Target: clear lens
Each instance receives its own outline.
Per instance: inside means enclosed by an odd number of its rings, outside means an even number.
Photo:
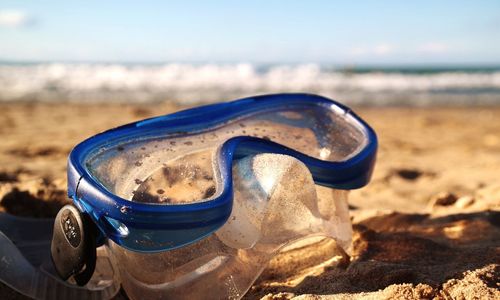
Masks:
[[[180,204],[208,200],[216,194],[220,181],[215,175],[212,157],[216,148],[229,138],[237,136],[252,136],[271,140],[321,160],[336,161],[343,161],[357,154],[365,145],[367,141],[366,135],[354,118],[340,110],[328,110],[322,107],[306,106],[300,108],[286,109],[260,113],[233,120],[215,128],[209,128],[186,135],[156,132],[154,136],[146,137],[138,137],[99,151],[87,158],[86,165],[92,175],[96,178],[111,192],[125,199],[139,202],[169,204]]]

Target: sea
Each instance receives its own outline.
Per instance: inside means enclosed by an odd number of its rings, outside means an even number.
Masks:
[[[168,101],[188,105],[226,101],[261,94],[288,92],[304,92],[318,94],[352,105],[381,106],[441,106],[500,105],[500,66],[419,66],[405,67],[337,66],[326,64],[263,64],[241,63],[68,63],[47,62],[25,63],[0,62],[0,102],[38,101],[47,102],[123,102],[145,103]]]

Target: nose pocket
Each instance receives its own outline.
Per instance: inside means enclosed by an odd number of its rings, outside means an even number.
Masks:
[[[232,213],[225,225],[216,232],[219,238],[230,247],[243,249],[253,247],[257,244],[266,245],[272,248],[279,247],[290,241],[311,235],[325,235],[335,238],[331,229],[336,224],[326,224],[332,220],[324,218],[324,213],[320,213],[318,193],[310,171],[301,161],[289,156],[277,154],[260,154],[252,156],[248,156],[236,162],[233,167],[234,193],[233,208]]]

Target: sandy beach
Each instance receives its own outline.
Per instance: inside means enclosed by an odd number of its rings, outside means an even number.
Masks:
[[[354,227],[353,253],[351,257],[331,264],[325,263],[328,259],[322,246],[295,249],[282,253],[272,261],[243,299],[371,299],[388,298],[411,299],[433,298],[442,299],[500,299],[500,108],[364,108],[353,109],[377,131],[380,144],[375,172],[371,183],[365,188],[351,192],[349,200]],[[66,158],[73,146],[87,137],[109,128],[144,118],[173,112],[183,107],[166,103],[138,105],[112,104],[95,104],[1,103],[0,108],[0,210],[16,215],[36,217],[53,217],[61,206],[69,202],[66,195]],[[0,299],[25,299],[20,295],[1,284]],[[116,298],[127,298],[122,291]]]

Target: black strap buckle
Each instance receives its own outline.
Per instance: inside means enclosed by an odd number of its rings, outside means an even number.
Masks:
[[[74,279],[79,286],[84,286],[90,279],[94,272],[96,264],[96,237],[98,230],[95,224],[86,213],[81,213],[78,209],[71,205],[65,205],[58,213],[55,219],[51,247],[51,255],[54,266],[61,279],[66,280],[73,276]]]

